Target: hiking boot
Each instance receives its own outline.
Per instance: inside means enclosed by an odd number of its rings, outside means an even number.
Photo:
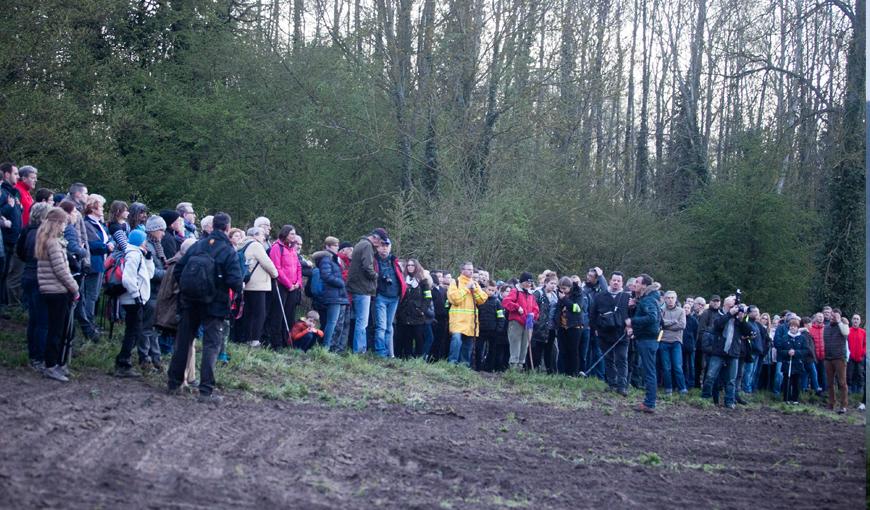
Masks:
[[[839,414],[846,414],[847,410],[846,408],[841,408],[836,412]]]
[[[858,410],[863,411],[864,411],[866,407],[864,403],[860,403],[857,408]]]
[[[616,390],[618,394],[624,397],[628,397],[629,393],[627,389],[625,388],[619,388]]]
[[[141,374],[135,371],[134,371],[132,367],[116,367],[113,376],[120,378],[136,378],[141,377]]]
[[[636,411],[648,414],[654,414],[656,409],[649,407],[643,403],[639,403],[636,407],[632,408]]]
[[[748,405],[748,402],[741,397],[737,395],[736,399],[736,403],[742,405]]]
[[[206,394],[200,393],[196,400],[200,403],[203,403],[216,405],[220,405],[224,398],[220,396],[213,393]]]
[[[58,367],[63,374],[64,376],[69,377],[70,375],[69,365],[67,364],[63,364],[65,365],[59,365]]]
[[[725,405],[725,408],[731,410],[735,410],[736,408],[736,404],[732,403],[730,403]]]
[[[156,373],[162,373],[163,371],[163,366],[161,362],[162,361],[157,360],[152,362],[152,370]]]
[[[69,380],[63,373],[59,366],[54,366],[46,369],[43,373],[45,377],[62,382],[68,382]]]

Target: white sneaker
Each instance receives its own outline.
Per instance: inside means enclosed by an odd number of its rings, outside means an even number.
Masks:
[[[62,382],[68,382],[69,380],[63,373],[60,366],[52,366],[54,367],[47,368],[44,373],[44,376],[48,378]]]
[[[860,403],[857,409],[862,411],[866,408],[864,403]]]
[[[258,340],[254,340],[249,343],[249,346],[253,348],[256,348],[261,346],[261,344]]]
[[[62,365],[58,366],[61,372],[64,376],[69,377],[70,375],[69,364],[64,364],[66,365]]]

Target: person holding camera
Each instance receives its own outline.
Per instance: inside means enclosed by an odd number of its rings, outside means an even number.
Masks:
[[[374,265],[378,275],[376,294],[374,302],[375,336],[375,352],[380,357],[395,357],[393,333],[394,329],[393,324],[399,302],[404,297],[407,288],[402,270],[395,255],[391,254],[391,243],[388,238],[378,246]]]
[[[118,299],[125,312],[125,331],[120,351],[116,358],[114,376],[119,377],[136,377],[141,374],[134,371],[131,362],[132,350],[138,345],[143,334],[143,321],[145,305],[151,297],[151,281],[155,273],[155,267],[152,255],[146,247],[147,236],[144,231],[137,229],[130,232],[125,253],[125,263],[122,276],[122,281],[125,291]]]
[[[725,407],[733,410],[736,406],[736,383],[739,366],[739,360],[743,353],[744,337],[751,337],[752,331],[747,322],[743,320],[747,313],[746,305],[737,304],[737,297],[732,295],[727,297],[723,302],[722,310],[725,312],[715,318],[713,326],[713,332],[715,340],[709,353],[707,369],[701,396],[703,398],[712,398],[714,386],[719,379],[721,370],[726,370],[724,378],[725,388]]]

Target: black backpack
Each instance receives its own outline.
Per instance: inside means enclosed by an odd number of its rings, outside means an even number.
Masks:
[[[210,246],[206,246],[201,252],[193,254],[188,260],[182,271],[179,282],[179,289],[182,296],[189,301],[204,303],[211,303],[217,297],[216,274],[216,266],[214,258],[211,253]]]

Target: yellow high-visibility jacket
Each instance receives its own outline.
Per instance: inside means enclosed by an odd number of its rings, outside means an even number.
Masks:
[[[451,306],[449,310],[449,333],[460,333],[466,336],[473,337],[479,335],[479,329],[477,305],[482,305],[488,298],[487,294],[477,285],[472,292],[467,286],[471,279],[460,274],[455,284],[448,287],[447,296]]]

